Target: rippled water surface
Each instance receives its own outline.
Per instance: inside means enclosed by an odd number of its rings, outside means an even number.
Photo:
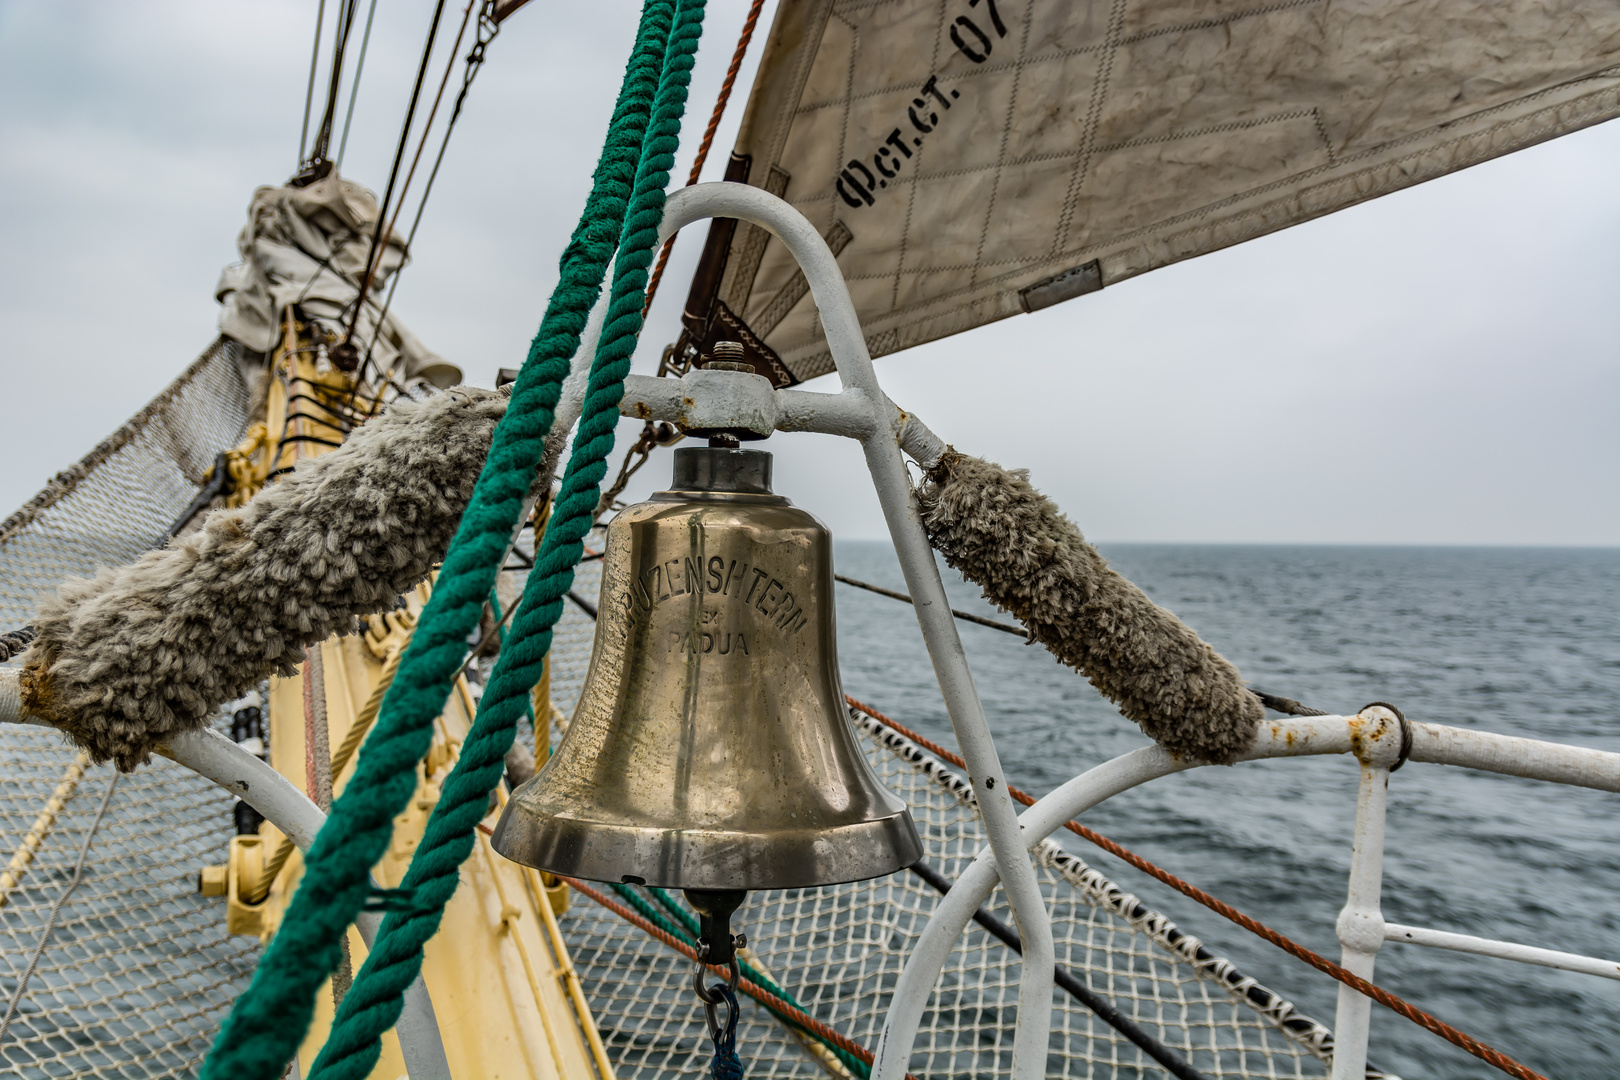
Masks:
[[[1412,719],[1620,751],[1620,550],[1108,545],[1103,551],[1116,568],[1197,629],[1258,688],[1343,714],[1376,700],[1394,702]],[[1388,920],[1620,959],[1620,796],[1415,763],[1392,776],[1383,909]],[[1195,770],[1120,796],[1087,814],[1087,823],[1307,945],[1337,960],[1334,921],[1345,895],[1358,774],[1352,759],[1286,760]],[[1376,982],[1557,1080],[1620,1076],[1620,982],[1403,945],[1388,945],[1379,956]],[[1040,795],[1079,772],[1147,741],[1078,675],[1014,636],[962,622],[962,632],[1009,780]],[[837,589],[840,659],[846,690],[948,745],[955,742],[909,607],[841,584]],[[1075,837],[1062,834],[1086,858],[1311,1014],[1332,1024],[1336,983]],[[1371,1061],[1410,1080],[1502,1075],[1402,1019],[1375,1006]],[[840,542],[836,557],[842,573],[903,590],[903,580],[888,544]],[[977,590],[946,569],[947,587],[957,608],[994,615]]]

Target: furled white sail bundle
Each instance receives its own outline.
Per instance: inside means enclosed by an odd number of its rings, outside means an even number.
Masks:
[[[258,352],[271,352],[284,334],[283,317],[289,305],[296,305],[302,317],[317,322],[332,340],[343,340],[366,274],[366,265],[378,224],[379,208],[374,194],[334,172],[307,185],[262,186],[256,190],[237,245],[243,261],[224,268],[215,292],[221,304],[220,333]],[[405,378],[421,375],[441,387],[460,382],[460,371],[422,343],[386,305],[390,279],[409,261],[403,238],[389,228],[367,287],[367,298],[354,325],[354,345],[382,371],[390,371],[401,356]]]
[[[1303,0],[1241,3],[1230,0],[887,0],[808,0],[779,7],[728,175],[784,195],[824,231],[847,278],[874,356],[1068,299],[1152,269],[1262,235],[1620,115],[1620,5],[1604,0],[1504,4],[1493,0]],[[803,280],[786,251],[753,225],[717,228],[686,311],[691,346],[739,334],[778,383],[804,380],[832,369]]]

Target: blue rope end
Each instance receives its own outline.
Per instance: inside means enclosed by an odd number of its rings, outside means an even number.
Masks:
[[[710,991],[723,997],[727,1005],[728,1017],[722,1032],[714,1041],[715,1049],[710,1065],[711,1077],[715,1080],[743,1080],[744,1069],[735,1049],[736,1035],[739,1013],[739,1003],[733,990],[726,983],[716,983],[710,987]]]

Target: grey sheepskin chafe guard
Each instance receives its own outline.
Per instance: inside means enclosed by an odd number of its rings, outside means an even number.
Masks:
[[[986,599],[1011,613],[1061,661],[1079,670],[1152,739],[1175,755],[1227,764],[1251,744],[1264,711],[1259,699],[1246,688],[1237,669],[1169,611],[1154,604],[1139,588],[1113,570],[1051,501],[1029,483],[1027,470],[1014,471],[952,450],[929,473],[918,495],[929,540],[953,568],[981,587]]]
[[[308,645],[356,629],[357,617],[388,609],[442,559],[471,495],[508,397],[498,392],[458,388],[420,403],[401,399],[356,431],[340,449],[305,462],[240,508],[212,512],[200,528],[122,568],[103,570],[93,579],[71,579],[40,606],[21,676],[23,708],[52,722],[100,762],[112,759],[125,772],[148,760],[153,748],[179,732],[200,728],[219,703],[239,696],[270,674],[294,675]]]

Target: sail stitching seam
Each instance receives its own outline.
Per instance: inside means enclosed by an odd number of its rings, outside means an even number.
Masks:
[[[1102,111],[1108,95],[1112,67],[1118,51],[1128,0],[1116,0],[1110,13],[1103,54],[1099,62],[1082,134],[1081,145],[1083,153],[1072,174],[1053,240],[1052,251],[1054,255],[1064,249],[1078,199],[1086,180],[1094,151],[1094,142]]]
[[[993,220],[1000,187],[1000,181],[1006,168],[1007,151],[1013,127],[1013,122],[1025,66],[1024,60],[1027,52],[1031,19],[1027,18],[1023,21],[1019,57],[1015,64],[997,159],[991,179],[991,189],[987,199],[983,223],[969,280],[970,284],[976,282]],[[893,292],[898,296],[900,281],[897,275]],[[911,191],[915,195],[918,186],[913,185]]]
[[[1320,106],[1310,109],[1316,129],[1321,139],[1331,167],[1338,165],[1337,156],[1333,144],[1328,132]]]
[[[1164,35],[1227,26],[1233,23],[1294,8],[1326,3],[1328,0],[1290,0],[1284,3],[1275,4],[1215,20],[1202,20],[1146,32],[1122,38],[1120,46],[1131,45]],[[1104,51],[1107,43],[1097,43],[1068,49],[1056,50],[1013,61],[986,62],[963,74],[963,78],[977,78],[1037,64],[1048,63]],[[832,98],[797,106],[792,116],[895,93],[894,86],[884,86],[842,98]],[[844,11],[851,6],[880,7],[879,3],[845,6]]]
[[[905,263],[909,248],[909,237],[918,189],[916,184],[909,186],[906,204],[906,210],[900,234],[899,251],[895,271],[892,275],[890,308],[898,307],[899,302],[899,292],[905,270]],[[935,35],[930,58],[930,70],[938,71],[939,63],[938,59],[941,42],[945,32],[945,0],[941,0],[939,7],[939,16],[935,21]],[[927,146],[918,146],[918,170],[926,154]],[[845,110],[846,124],[851,108],[846,104]]]
[[[853,76],[861,41],[859,31],[855,26],[839,17],[850,30],[851,40],[848,52],[849,57],[846,69],[846,97],[852,92]],[[839,137],[839,147],[835,160],[844,161],[849,139],[848,132],[850,110],[846,108],[841,118]],[[832,210],[836,214],[836,206]]]

